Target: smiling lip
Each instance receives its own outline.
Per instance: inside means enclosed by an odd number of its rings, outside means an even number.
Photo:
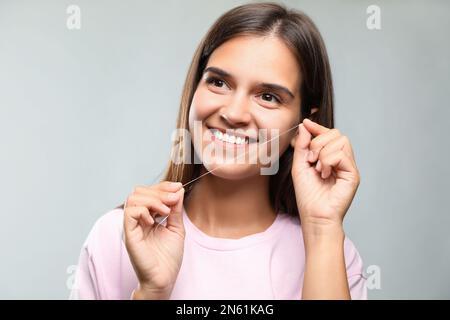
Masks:
[[[248,143],[244,143],[240,144],[232,143],[218,139],[211,130],[209,130],[211,134],[211,140],[215,143],[227,148],[231,148],[240,149],[247,148],[249,144]]]
[[[207,126],[208,129],[213,132],[215,130],[222,132],[223,134],[227,133],[246,140],[250,143],[258,142],[258,138],[246,135],[235,131],[230,129],[225,129],[217,127],[213,127]]]

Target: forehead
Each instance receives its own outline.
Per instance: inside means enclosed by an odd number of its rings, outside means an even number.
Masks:
[[[300,73],[300,67],[294,55],[282,40],[276,37],[239,36],[227,41],[213,51],[209,59],[207,66],[213,66],[218,67],[227,71],[239,79],[258,82],[276,83],[287,86],[295,92],[297,91],[301,80]]]

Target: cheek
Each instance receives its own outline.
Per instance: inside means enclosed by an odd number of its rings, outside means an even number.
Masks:
[[[189,116],[190,120],[205,120],[214,113],[218,111],[223,104],[223,98],[221,98],[216,94],[214,94],[207,89],[200,85],[196,91],[195,91],[190,109],[190,112]]]
[[[203,146],[202,145],[204,133],[204,127],[207,121],[213,114],[219,110],[223,103],[217,99],[214,94],[200,84],[194,94],[190,108],[189,113],[189,131],[196,150],[201,150]]]
[[[267,129],[268,139],[277,139],[280,153],[283,153],[288,147],[293,136],[297,129],[293,129],[287,132],[286,131],[297,125],[296,114],[290,110],[282,109],[278,110],[274,110],[260,109],[259,112],[254,114],[255,118],[257,121],[258,128],[263,128]],[[278,129],[278,134],[272,134],[271,129]]]

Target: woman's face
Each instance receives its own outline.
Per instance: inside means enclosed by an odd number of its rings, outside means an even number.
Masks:
[[[296,129],[277,137],[280,134],[298,124],[300,120],[300,94],[299,90],[301,82],[300,67],[291,51],[282,41],[275,37],[240,36],[229,40],[220,46],[212,53],[194,94],[189,114],[189,127],[195,151],[207,170],[213,170],[212,174],[228,179],[240,179],[259,174],[261,167],[268,167],[266,159],[277,159],[288,147],[296,133]],[[274,142],[278,142],[278,151],[275,147]],[[264,162],[259,159],[265,155]],[[262,145],[266,140],[271,140]]]

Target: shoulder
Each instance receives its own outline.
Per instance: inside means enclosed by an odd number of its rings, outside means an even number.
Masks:
[[[361,257],[356,247],[351,239],[346,235],[344,242],[344,252],[347,271],[348,277],[357,276],[355,275],[363,276],[363,262]],[[303,247],[304,243],[303,240],[303,236],[300,219],[298,217],[286,214],[281,212],[280,221],[283,227],[282,237],[288,239],[291,244],[300,241]]]
[[[123,209],[113,209],[100,216],[96,221],[90,231],[84,243],[80,254],[73,291],[73,296],[82,299],[127,299],[131,293],[136,284],[135,276],[124,245],[122,233],[123,233]]]
[[[122,241],[123,223],[123,215],[124,217],[123,209],[117,208],[109,211],[104,214],[98,218],[91,229],[87,238],[84,244],[85,249],[91,254],[96,251],[101,251],[106,245],[110,250],[120,246]]]
[[[366,283],[366,279],[363,266],[363,261],[356,247],[350,239],[346,235],[344,243],[344,250],[346,269],[351,298],[355,300],[364,300],[368,299],[368,295]]]
[[[344,254],[347,278],[352,299],[367,299],[367,288],[365,283],[366,281],[363,264],[363,261],[353,241],[346,235],[344,239]],[[282,236],[284,240],[283,248],[288,248],[290,253],[294,252],[299,249],[294,248],[300,243],[301,243],[303,260],[305,258],[303,235],[300,220],[298,217],[291,216],[286,214],[283,218],[282,221],[285,225]],[[291,253],[289,256],[289,261],[294,262],[296,261],[295,257]],[[304,263],[304,260],[300,261]]]
[[[363,274],[363,261],[356,247],[352,241],[351,239],[346,236],[345,235],[344,248],[345,260],[346,264],[347,272],[348,277],[357,276],[362,276]]]

